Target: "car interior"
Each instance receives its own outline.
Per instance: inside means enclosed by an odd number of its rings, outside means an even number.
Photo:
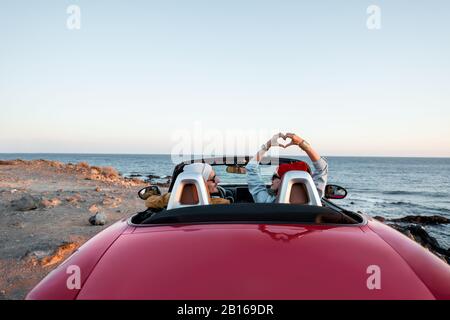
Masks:
[[[183,173],[179,174],[172,189],[171,196],[167,208],[168,210],[185,206],[202,205],[209,204],[210,197],[218,196],[230,200],[230,203],[254,203],[253,198],[246,185],[224,185],[220,186],[218,195],[210,195],[207,190],[204,180],[200,174],[188,173]],[[285,174],[282,180],[276,203],[283,203],[321,206],[323,206],[311,176],[307,173],[302,171],[292,171]]]
[[[363,220],[360,215],[341,208],[330,201],[319,197],[317,190],[309,173],[302,171],[291,171],[285,174],[281,183],[276,202],[268,204],[255,204],[247,185],[243,183],[225,183],[218,186],[219,194],[209,194],[201,174],[183,172],[179,164],[174,171],[174,179],[169,189],[171,194],[167,208],[158,212],[149,209],[132,217],[130,223],[138,225],[156,225],[171,223],[207,223],[216,222],[220,223],[237,221],[254,223],[263,221],[273,223],[280,222],[334,224],[359,224]],[[232,205],[209,205],[211,197],[221,197],[229,200]],[[235,170],[231,172],[239,174],[246,173],[242,170]]]

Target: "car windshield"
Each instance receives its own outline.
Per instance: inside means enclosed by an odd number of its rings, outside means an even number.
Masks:
[[[215,169],[216,174],[220,179],[222,184],[247,184],[247,175],[240,173],[230,173],[226,171],[227,167],[226,165],[217,165],[213,166],[214,171]],[[265,184],[271,184],[271,178],[273,174],[277,167],[278,166],[272,165],[261,165],[261,176]]]

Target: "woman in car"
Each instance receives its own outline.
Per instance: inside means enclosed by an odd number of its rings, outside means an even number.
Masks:
[[[268,142],[262,145],[261,149],[251,161],[250,160],[246,167],[249,192],[251,193],[253,198],[256,203],[270,203],[275,202],[281,184],[281,180],[286,172],[294,170],[306,171],[311,174],[313,180],[317,188],[320,197],[323,197],[328,175],[328,162],[323,158],[314,150],[310,144],[300,137],[292,133],[283,134],[279,133],[272,137]],[[280,164],[272,177],[272,183],[268,190],[262,179],[260,173],[259,163],[266,152],[273,146],[278,146],[278,138],[289,138],[292,140],[287,146],[281,146],[285,148],[292,145],[296,145],[308,155],[313,164],[314,168],[313,173],[305,162],[301,161],[288,164]]]
[[[212,167],[212,166],[206,163],[195,163],[187,165],[183,168],[183,172],[188,172],[197,173],[201,174],[205,182],[209,194],[216,193],[218,192],[217,186],[220,181]],[[166,207],[169,201],[170,194],[169,192],[162,195],[153,195],[146,199],[145,202],[146,207],[152,209],[162,209]],[[229,204],[230,201],[222,198],[210,197],[210,204]]]

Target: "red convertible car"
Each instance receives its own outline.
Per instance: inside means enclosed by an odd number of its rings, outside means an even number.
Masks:
[[[182,163],[175,168],[171,188],[171,196],[168,207],[158,212],[148,210],[117,222],[88,241],[44,279],[27,295],[27,299],[429,299],[450,299],[450,267],[435,255],[397,231],[364,214],[347,211],[329,200],[346,196],[346,190],[337,186],[328,186],[324,200],[319,198],[309,174],[299,171],[293,171],[283,177],[278,203],[254,204],[243,175],[248,157],[234,159],[231,164],[229,158],[203,159],[213,165],[216,172],[224,182],[220,186],[220,196],[232,200],[231,205],[209,205],[203,178],[193,173],[182,172],[183,166],[191,161]],[[278,162],[283,163],[297,160],[282,158]],[[296,198],[307,199],[299,204]]]

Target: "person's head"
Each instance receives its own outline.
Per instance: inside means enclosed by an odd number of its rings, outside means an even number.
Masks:
[[[281,185],[281,182],[283,177],[286,172],[291,171],[297,170],[298,171],[305,171],[311,174],[311,170],[308,164],[302,161],[296,161],[296,162],[284,164],[279,165],[274,173],[272,177],[272,182],[270,188],[275,194],[277,194]]]
[[[206,163],[192,163],[194,164],[186,165],[183,170],[185,172],[191,172],[200,173],[202,176],[204,180],[209,193],[217,193],[218,191],[217,186],[220,181],[219,177],[217,177],[215,172],[212,167],[212,166]]]
[[[211,171],[208,178],[205,182],[209,192],[211,193],[215,193],[219,192],[217,187],[220,182],[220,178],[216,175],[215,171],[211,168]]]

